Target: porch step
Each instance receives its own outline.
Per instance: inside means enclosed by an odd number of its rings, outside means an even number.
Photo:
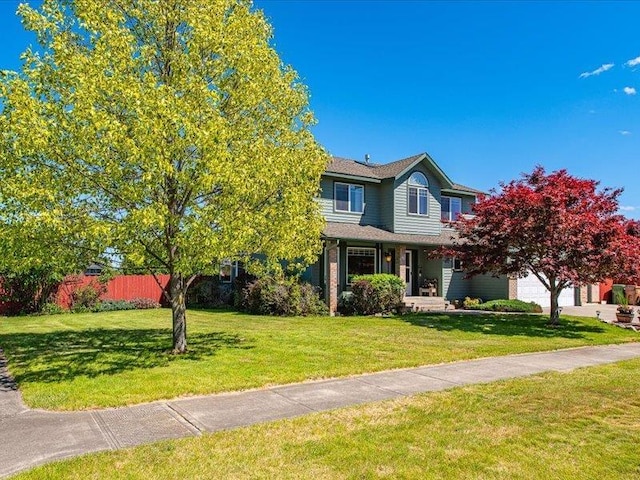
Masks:
[[[411,311],[416,311],[445,310],[445,308],[448,304],[444,297],[409,296],[404,296],[404,304],[407,309]]]

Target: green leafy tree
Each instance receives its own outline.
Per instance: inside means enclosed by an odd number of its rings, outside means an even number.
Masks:
[[[10,314],[21,313],[32,313],[41,311],[47,302],[55,302],[59,285],[68,273],[80,271],[97,258],[92,254],[96,250],[92,245],[91,239],[83,240],[77,239],[74,249],[65,248],[61,232],[48,223],[43,223],[38,215],[20,213],[13,202],[5,196],[9,186],[4,182],[0,182],[0,263],[0,301],[6,301],[5,312]]]
[[[68,248],[106,249],[133,264],[170,273],[167,297],[173,312],[173,351],[187,351],[185,293],[197,273],[213,273],[223,258],[240,259],[249,263],[251,253],[267,259],[267,267],[277,268],[280,261],[311,263],[318,252],[322,220],[314,200],[328,157],[309,132],[315,120],[308,107],[307,91],[294,70],[283,64],[270,44],[272,31],[262,12],[254,10],[249,0],[46,0],[38,10],[20,4],[18,11],[26,28],[36,33],[41,49],[24,52],[22,72],[3,72],[0,87],[1,174],[3,215],[49,226],[60,235]]]

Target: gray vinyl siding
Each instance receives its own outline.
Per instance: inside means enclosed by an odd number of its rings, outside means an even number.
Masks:
[[[308,282],[315,286],[320,286],[320,271],[323,266],[320,257],[315,263],[306,268],[304,272],[302,273],[301,278],[303,281]]]
[[[508,281],[508,276],[493,277],[490,275],[476,275],[471,280],[471,296],[475,298],[479,298],[484,301],[500,299],[507,299],[509,290]]]
[[[460,271],[455,271],[451,268],[443,267],[442,273],[443,283],[443,296],[450,301],[458,299],[464,299],[465,297],[470,295],[471,289],[470,279],[464,279],[465,273]]]
[[[464,279],[465,273],[460,271],[453,271],[445,262],[442,270],[443,284],[443,296],[448,300],[463,299],[468,296],[474,298],[479,298],[484,301],[507,298],[508,294],[508,277],[502,276],[497,278],[490,275],[479,275],[475,276],[470,279]]]
[[[364,225],[379,225],[380,221],[380,212],[379,185],[346,180],[342,180],[325,177],[321,178],[321,193],[318,200],[321,207],[321,211],[326,220],[330,222],[352,223]],[[360,185],[364,185],[364,213],[355,213],[335,211],[334,204],[334,182]]]
[[[437,296],[443,296],[442,284],[442,260],[437,258],[428,258],[424,252],[418,255],[419,261],[418,266],[420,274],[421,271],[421,278],[419,278],[419,283],[423,283],[425,280],[436,279],[438,285]]]
[[[441,210],[440,206],[441,188],[439,183],[435,176],[430,173],[421,163],[395,181],[394,201],[394,233],[437,235],[441,233]],[[428,215],[410,215],[408,212],[408,180],[411,174],[417,171],[421,171],[426,176],[429,183],[428,206]]]
[[[392,231],[394,222],[394,182],[392,180],[383,182],[379,187],[379,197],[380,227]]]

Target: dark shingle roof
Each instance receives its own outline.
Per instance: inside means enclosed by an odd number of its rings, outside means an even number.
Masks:
[[[333,157],[326,170],[328,172],[365,177],[378,179],[379,177],[375,173],[373,165],[366,165],[356,161],[337,157]]]
[[[419,154],[386,164],[376,164],[374,163],[366,164],[351,160],[338,157],[333,157],[332,161],[326,169],[327,172],[358,176],[382,180],[382,179],[393,178],[419,159],[425,154]]]
[[[454,183],[452,189],[471,193],[480,194],[486,194],[486,192],[463,185],[455,183]]]
[[[379,165],[374,167],[379,179],[391,178],[395,177],[402,172],[412,164],[422,157],[424,157],[424,154],[419,154],[399,160],[386,164]]]
[[[385,164],[365,163],[339,157],[333,157],[325,172],[373,179],[374,180],[382,180],[396,177],[417,161],[428,156],[423,153]],[[474,194],[485,194],[485,192],[456,183],[452,183],[450,190],[456,190],[462,192]],[[451,181],[441,172],[446,182]],[[433,163],[434,167],[439,170],[439,167]]]
[[[457,236],[457,232],[452,230],[443,230],[440,235],[397,234],[374,226],[342,223],[334,222],[327,222],[323,234],[324,238],[330,238],[392,243],[418,245],[429,245],[433,246],[448,245],[452,245]]]

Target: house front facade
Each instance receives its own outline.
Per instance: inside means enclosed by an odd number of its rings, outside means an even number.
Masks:
[[[379,273],[392,273],[404,279],[406,288],[405,301],[408,305],[427,305],[433,308],[444,308],[446,303],[471,297],[487,300],[502,298],[519,298],[526,301],[535,300],[542,304],[548,303],[548,294],[540,282],[532,275],[524,279],[483,275],[465,279],[464,267],[457,259],[433,257],[434,250],[443,245],[451,245],[456,235],[450,223],[459,215],[471,215],[473,205],[482,192],[453,182],[426,152],[386,164],[377,164],[334,157],[321,179],[321,193],[318,200],[326,221],[323,237],[323,251],[317,263],[308,270],[308,280],[322,288],[331,313],[337,312],[340,295],[350,289],[353,277],[357,275]],[[580,304],[580,291],[568,289],[562,293],[561,305]]]
[[[470,214],[480,191],[453,182],[428,154],[424,153],[386,164],[376,164],[334,157],[321,180],[320,206],[327,223],[323,233],[324,247],[320,260],[310,269],[312,282],[322,287],[331,312],[336,312],[340,294],[350,289],[353,276],[376,273],[392,273],[405,280],[407,298],[431,297],[444,308],[444,302],[471,296],[483,298],[505,298],[509,288],[509,279],[485,276],[465,279],[462,265],[454,258],[432,258],[431,254],[438,247],[451,244],[456,232],[448,224],[460,214]]]

